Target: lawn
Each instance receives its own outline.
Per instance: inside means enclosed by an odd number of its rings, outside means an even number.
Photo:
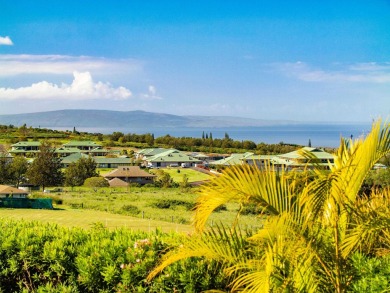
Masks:
[[[158,228],[165,232],[169,232],[173,231],[180,232],[190,232],[193,230],[191,226],[163,221],[159,221],[139,218],[122,215],[114,214],[107,212],[93,210],[67,209],[41,210],[33,209],[0,209],[0,219],[21,219],[31,221],[35,221],[55,223],[67,227],[79,227],[89,229],[98,223],[102,223],[106,227],[111,229],[124,227],[129,229],[146,231],[147,232],[155,230]]]
[[[188,181],[191,182],[210,180],[211,176],[212,175],[205,174],[201,172],[188,168],[182,168],[178,167],[180,168],[166,168],[162,169],[163,171],[168,173],[172,178],[174,181],[179,183],[183,181],[183,175],[187,175],[188,177]],[[155,172],[155,169],[152,171]]]
[[[62,209],[73,214],[65,217],[71,222],[70,217],[78,217],[83,220],[88,221],[83,226],[85,227],[95,222],[103,222],[105,225],[106,219],[113,219],[111,224],[111,220],[107,220],[107,225],[125,225],[131,226],[128,221],[134,219],[143,220],[143,229],[148,228],[150,221],[157,221],[152,227],[158,227],[165,223],[168,229],[176,229],[176,225],[190,225],[194,214],[193,210],[198,194],[198,188],[192,188],[188,191],[183,191],[179,188],[134,187],[122,188],[100,188],[96,192],[87,187],[75,187],[73,191],[69,188],[62,188],[63,191],[48,195],[40,192],[35,192],[31,195],[36,198],[48,196],[52,197],[56,208]],[[229,226],[233,223],[239,208],[238,204],[228,203],[223,210],[213,213],[210,218],[209,225],[213,225],[222,223]],[[258,229],[261,225],[261,220],[252,215],[243,215],[239,217],[243,228],[251,228]],[[62,215],[60,210],[56,215]],[[0,210],[0,217],[3,211]]]

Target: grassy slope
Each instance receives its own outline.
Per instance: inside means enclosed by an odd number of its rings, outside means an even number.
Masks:
[[[189,182],[194,182],[208,180],[210,179],[210,175],[205,174],[195,170],[188,168],[182,168],[178,167],[180,168],[167,168],[161,169],[165,172],[166,172],[172,177],[174,181],[179,183],[183,181],[183,175],[185,174],[188,176]],[[155,168],[151,170],[155,171]]]
[[[127,227],[147,231],[151,229],[160,228],[164,231],[192,231],[191,223],[193,211],[187,209],[186,205],[173,205],[169,208],[162,208],[155,205],[160,202],[182,202],[194,204],[197,197],[196,188],[191,189],[190,192],[182,192],[179,188],[167,189],[138,187],[122,188],[102,188],[95,192],[88,188],[76,187],[72,192],[70,188],[65,188],[63,192],[51,194],[56,200],[60,200],[64,203],[55,206],[57,210],[50,211],[44,210],[12,209],[0,209],[0,217],[53,222],[66,226],[76,226],[88,228],[95,223],[99,222],[110,228],[119,227]],[[214,225],[218,223],[232,224],[238,209],[238,204],[227,204],[227,210],[213,213],[210,218],[209,224]],[[242,227],[258,228],[262,223],[253,216],[240,216]],[[138,210],[137,215],[125,209],[130,206]],[[34,192],[33,197],[49,196],[40,192]]]
[[[62,209],[48,210],[20,209],[0,209],[0,219],[22,219],[30,221],[51,222],[67,227],[75,227],[75,226],[87,229],[93,227],[94,224],[101,223],[108,228],[115,228],[126,227],[135,230],[152,231],[158,228],[165,232],[169,232],[173,231],[180,232],[189,232],[193,230],[191,226],[174,223],[132,217],[123,215],[119,215],[101,211],[89,210]]]

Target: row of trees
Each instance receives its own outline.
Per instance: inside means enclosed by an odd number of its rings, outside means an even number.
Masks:
[[[213,152],[219,153],[252,151],[261,154],[277,154],[290,152],[299,148],[300,146],[281,142],[277,144],[256,143],[252,141],[248,140],[239,141],[231,139],[227,132],[222,139],[214,138],[212,133],[203,133],[201,138],[187,137],[175,137],[168,134],[167,135],[155,138],[154,133],[139,134],[131,133],[125,134],[122,132],[117,131],[107,135],[99,133],[94,133],[78,132],[74,127],[72,131],[62,131],[43,128],[38,128],[28,127],[25,125],[18,127],[11,125],[0,125],[0,138],[4,138],[9,140],[9,142],[13,143],[30,138],[36,139],[41,138],[47,139],[51,138],[55,139],[62,138],[88,140],[101,141],[106,146],[117,146],[156,147],[165,147],[174,148],[185,151],[190,151]]]
[[[133,143],[139,143],[144,144],[150,147],[155,146],[160,146],[179,149],[179,150],[190,151],[222,152],[227,152],[228,150],[236,152],[243,151],[253,151],[259,154],[277,154],[290,152],[295,150],[301,146],[290,144],[286,144],[282,142],[278,144],[268,144],[262,143],[256,144],[255,142],[248,140],[239,141],[231,139],[227,132],[222,139],[213,138],[212,133],[203,133],[202,138],[186,137],[177,137],[167,134],[167,135],[155,138],[153,134],[149,133],[145,134],[135,134],[133,133],[125,134],[121,132],[114,132],[108,136],[110,143],[124,146]]]

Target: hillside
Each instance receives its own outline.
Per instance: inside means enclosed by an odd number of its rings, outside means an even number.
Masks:
[[[151,127],[155,128],[174,127],[231,127],[238,126],[242,127],[251,126],[262,126],[292,124],[296,124],[296,122],[289,121],[265,120],[225,116],[183,116],[160,113],[154,113],[142,111],[120,111],[98,110],[59,110],[57,111],[39,112],[33,113],[4,115],[0,115],[0,124],[20,126],[24,124],[35,127],[89,127],[112,128],[128,127],[137,128]]]

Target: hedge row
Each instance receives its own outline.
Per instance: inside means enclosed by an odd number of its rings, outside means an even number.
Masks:
[[[209,289],[226,289],[227,283],[221,271],[216,263],[195,259],[183,261],[170,266],[160,275],[151,282],[145,280],[148,274],[156,265],[161,255],[174,246],[179,245],[185,235],[177,234],[168,234],[157,231],[152,233],[136,232],[124,229],[109,231],[98,223],[89,231],[77,228],[66,228],[53,224],[45,224],[34,222],[0,220],[0,292],[199,292]]]

